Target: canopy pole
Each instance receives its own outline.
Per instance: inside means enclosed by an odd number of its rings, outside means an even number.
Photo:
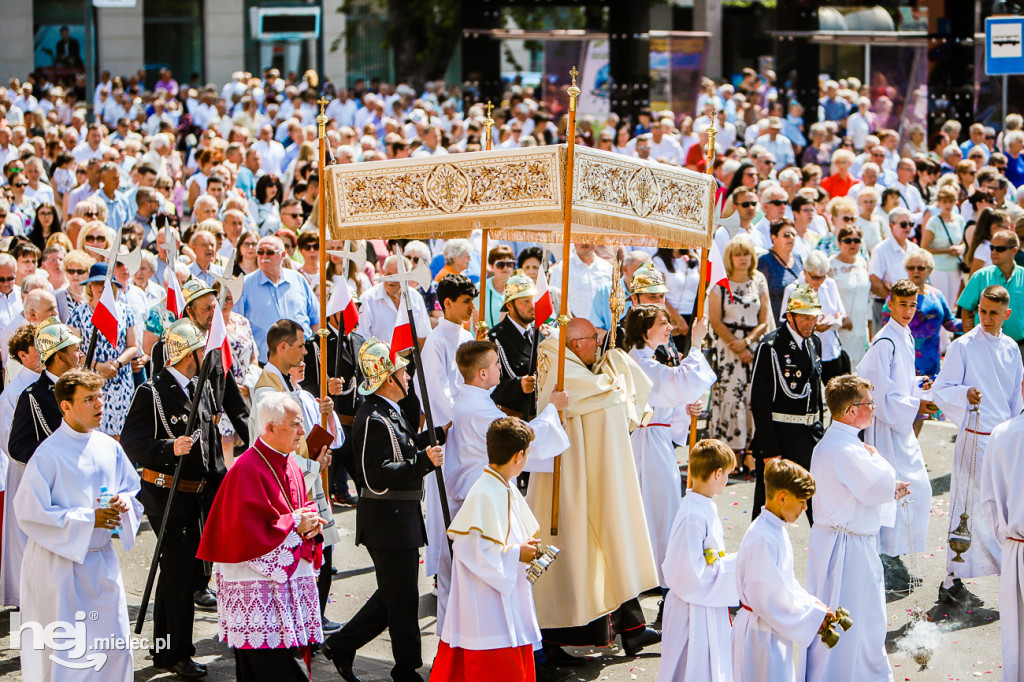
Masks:
[[[326,271],[327,264],[326,199],[326,170],[325,165],[326,125],[329,120],[325,113],[325,108],[328,102],[322,94],[317,102],[320,107],[320,113],[317,117],[319,150],[318,167],[320,178],[318,190],[319,264],[319,287],[320,327],[318,331],[320,348],[319,379],[321,400],[328,396],[327,340],[329,333],[327,322],[327,294]],[[320,472],[326,500],[330,501],[329,474],[328,466]],[[329,431],[329,420],[332,415],[321,413],[321,426]],[[337,343],[342,343],[340,326]],[[320,453],[308,453],[315,459]]]
[[[712,179],[709,189],[708,234],[713,237],[714,218],[716,207],[716,197],[717,183],[713,180],[713,168],[715,157],[715,139],[718,131],[713,125],[718,112],[713,112],[711,126],[707,129],[708,143],[706,154],[707,165],[706,172]],[[708,255],[711,247],[709,246],[701,249],[700,278],[693,324],[703,318],[705,305],[707,280],[710,275],[709,270]],[[696,442],[697,423],[698,415],[692,415],[690,424],[689,437],[689,452],[694,449]],[[692,478],[687,474],[687,488],[692,488]]]
[[[488,252],[488,229],[481,229],[481,269],[479,287],[478,321],[476,327],[477,339],[485,339],[488,326],[486,322],[487,302],[486,284],[487,280]],[[490,100],[486,104],[487,112],[485,122],[486,151],[490,151],[492,147],[492,141],[494,120],[491,115],[493,106]]]
[[[560,313],[558,318],[559,336],[556,391],[564,391],[564,368],[565,364],[568,316],[568,299],[571,241],[572,206],[574,183],[573,178],[577,99],[581,91],[576,85],[577,69],[574,65],[570,72],[572,83],[568,90],[569,98],[569,115],[567,129],[567,151],[564,207],[563,252],[560,300]],[[560,482],[560,466],[561,454],[554,458],[551,536],[557,536],[559,524]]]

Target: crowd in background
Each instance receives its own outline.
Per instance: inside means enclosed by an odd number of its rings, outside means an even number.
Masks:
[[[169,320],[162,285],[169,233],[181,244],[174,272],[181,282],[193,276],[213,285],[217,275],[260,275],[295,283],[287,309],[309,331],[318,320],[319,240],[311,222],[320,181],[317,159],[316,99],[328,98],[328,155],[332,163],[357,163],[475,151],[484,148],[484,104],[463,105],[469,89],[431,81],[422,88],[359,79],[348,85],[269,69],[259,75],[238,72],[227,84],[178,83],[166,69],[152,88],[141,73],[116,78],[104,72],[92,93],[81,82],[54,84],[38,73],[0,88],[0,223],[0,346],[38,304],[31,291],[46,290],[60,318],[86,331],[103,283],[91,247],[108,247],[119,229],[125,249],[145,248],[143,266],[133,277],[121,266],[114,271],[126,334],[100,356],[113,395],[127,395],[146,375],[149,354]],[[919,374],[934,375],[951,336],[972,327],[982,283],[1006,284],[1014,313],[1004,330],[1017,342],[1024,341],[1024,316],[1018,235],[1024,224],[1017,188],[1024,193],[1024,118],[1010,113],[998,127],[950,120],[928,139],[921,124],[901,125],[892,100],[856,80],[822,81],[819,109],[810,116],[775,83],[774,74],[745,70],[735,84],[705,80],[691,111],[643,110],[634,118],[579,116],[576,142],[610,152],[705,171],[708,127],[717,128],[714,175],[721,189],[714,238],[729,276],[729,287],[711,287],[709,302],[719,379],[712,402],[711,433],[743,452],[751,435],[746,392],[759,338],[776,326],[789,292],[804,281],[816,289],[826,314],[819,326],[827,379],[855,366],[888,316],[884,301],[893,282],[908,276],[922,288],[914,329]],[[563,106],[513,82],[493,109],[495,147],[505,149],[563,142],[568,119]],[[666,276],[666,302],[676,343],[685,353],[697,293],[699,252],[654,248],[625,253],[627,270],[648,259]],[[573,249],[570,310],[606,331],[612,324],[606,306],[615,248],[580,244]],[[225,306],[225,320],[240,357],[239,378],[265,358],[258,285]],[[481,258],[478,233],[468,240],[401,243],[408,258],[430,261],[435,273],[465,272],[477,280]],[[497,292],[516,266],[534,274],[546,257],[538,244],[491,241],[488,292]],[[332,257],[328,281],[344,276],[355,295],[370,297],[391,245],[373,241],[355,246],[369,255],[365,270]],[[426,287],[423,305],[435,325],[441,310]],[[484,313],[492,327],[500,316],[500,294]]]

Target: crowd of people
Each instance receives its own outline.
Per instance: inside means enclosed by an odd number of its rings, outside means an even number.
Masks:
[[[1010,491],[1024,376],[1024,255],[1019,252],[1024,216],[1024,118],[1009,114],[1000,129],[948,120],[928,141],[919,125],[896,131],[892,100],[851,79],[822,82],[819,110],[811,117],[774,85],[774,75],[745,70],[737,86],[705,80],[692,112],[643,110],[633,119],[580,117],[576,142],[615,154],[707,172],[708,130],[714,125],[718,150],[710,170],[718,185],[712,238],[727,277],[709,287],[704,316],[697,317],[701,250],[574,243],[567,263],[540,243],[466,239],[319,242],[316,101],[326,95],[328,161],[343,164],[470,152],[525,147],[565,141],[565,109],[514,83],[486,122],[483,103],[465,106],[459,87],[355,81],[351,86],[269,69],[259,76],[239,72],[224,86],[177,83],[167,70],[151,89],[142,74],[101,78],[93,93],[34,74],[0,89],[0,341],[5,387],[0,397],[0,439],[5,485],[0,601],[45,624],[94,610],[111,631],[128,636],[127,606],[111,532],[130,550],[144,515],[162,540],[153,611],[153,664],[190,680],[209,674],[194,658],[195,608],[217,608],[220,638],[234,651],[237,679],[308,679],[310,655],[319,651],[351,682],[357,650],[388,629],[397,680],[420,680],[419,564],[436,580],[439,648],[431,676],[439,680],[563,680],[584,660],[562,647],[621,645],[627,656],[663,641],[659,679],[793,680],[797,658],[807,679],[892,679],[885,648],[885,600],[922,587],[901,557],[923,551],[932,493],[918,435],[925,420],[945,418],[958,428],[950,510],[970,515],[974,541],[964,564],[950,558],[937,598],[954,609],[981,604],[961,580],[995,574],[1016,582],[1022,510]],[[379,589],[344,626],[327,618],[339,505],[356,506],[355,542],[369,551]],[[735,469],[755,477],[753,521],[737,554],[727,553],[714,501]],[[1001,599],[1005,680],[1020,674],[1017,591]],[[807,588],[796,581],[786,526],[806,511],[812,528]],[[21,639],[25,679],[60,679],[63,669],[29,633]],[[332,308],[324,356],[319,345],[321,302],[345,290],[358,306],[358,322]],[[816,636],[841,618],[839,605],[854,609],[859,625],[830,653]],[[101,648],[113,679],[132,679],[133,657]],[[397,351],[406,304],[416,325],[415,353]],[[679,464],[692,418],[701,416],[708,436]],[[650,624],[638,597],[652,589],[663,597]],[[550,281],[554,306],[538,320],[540,281]],[[560,349],[556,315],[563,296],[570,316]],[[613,283],[622,286],[625,315],[612,317]],[[399,281],[422,263],[433,281]],[[320,246],[332,249],[320,292]],[[565,385],[556,391],[556,365],[565,354]],[[108,587],[87,595],[72,588],[91,581]],[[206,348],[219,333],[231,354]],[[321,363],[331,378],[321,399]],[[58,590],[37,589],[44,573]],[[566,266],[571,287],[558,290]]]

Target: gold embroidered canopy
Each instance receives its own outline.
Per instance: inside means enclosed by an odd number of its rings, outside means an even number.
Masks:
[[[331,166],[325,171],[327,222],[334,239],[443,238],[465,237],[475,228],[489,229],[491,238],[525,241],[562,242],[564,223],[567,145],[559,145]],[[673,166],[576,146],[572,207],[572,240],[581,242],[678,247],[709,246],[713,179],[707,175]]]

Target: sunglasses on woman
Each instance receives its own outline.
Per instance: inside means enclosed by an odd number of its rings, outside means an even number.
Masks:
[[[740,202],[736,204],[738,207],[745,208],[750,208],[757,205],[758,202],[754,201],[746,201],[744,202]]]
[[[858,238],[845,238],[841,240],[841,243],[849,245],[850,244],[858,244],[858,245],[862,243],[862,239]]]

